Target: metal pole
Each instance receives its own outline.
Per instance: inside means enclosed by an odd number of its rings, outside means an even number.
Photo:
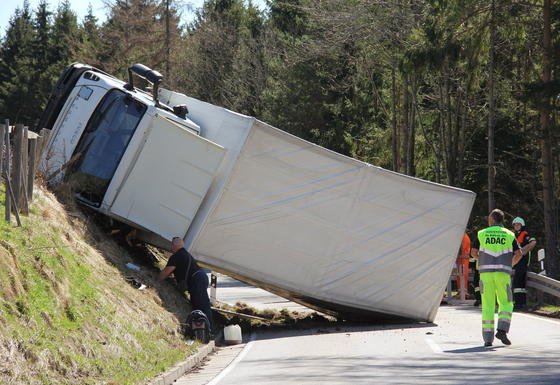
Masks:
[[[215,303],[216,301],[217,281],[217,275],[213,272],[211,272],[210,285],[210,299],[212,303]]]
[[[459,267],[458,266],[460,277],[460,289],[459,287],[460,295],[460,299],[461,301],[465,301],[466,297],[465,292],[465,287],[464,270],[464,266],[462,262]]]
[[[447,299],[449,302],[452,298],[452,280],[453,274],[451,274],[451,276],[449,278],[447,288]]]

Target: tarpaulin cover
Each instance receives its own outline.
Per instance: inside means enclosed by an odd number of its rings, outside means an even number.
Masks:
[[[254,119],[185,97],[191,119],[201,126],[205,137],[225,147],[230,153],[204,203],[187,236],[190,251],[202,261],[287,295],[293,300],[313,298],[324,307],[335,309],[342,307],[430,321],[434,318],[456,257],[475,197],[474,193],[409,177],[349,158],[303,140]]]

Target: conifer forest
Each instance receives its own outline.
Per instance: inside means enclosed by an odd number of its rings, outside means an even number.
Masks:
[[[180,21],[185,4],[174,0],[106,0],[107,19],[101,23],[91,10],[80,20],[68,0],[52,6],[44,0],[34,9],[26,2],[13,13],[0,41],[0,119],[28,125],[34,131],[51,90],[62,70],[73,61],[92,65],[125,80],[128,66],[140,62],[164,74],[162,86],[259,119],[319,145],[383,168],[428,180],[474,191],[477,197],[467,230],[472,239],[484,226],[490,210],[497,207],[506,212],[506,226],[510,228],[512,217],[523,216],[531,234],[537,238],[537,249],[546,249],[545,267],[550,277],[560,278],[559,234],[560,126],[560,1],[542,0],[267,0],[265,10],[244,0],[206,0],[190,23]]]

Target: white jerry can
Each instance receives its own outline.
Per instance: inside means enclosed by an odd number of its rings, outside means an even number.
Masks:
[[[229,325],[224,328],[224,340],[225,344],[229,345],[233,345],[238,344],[242,342],[242,334],[241,329],[239,325],[235,324],[236,325]]]

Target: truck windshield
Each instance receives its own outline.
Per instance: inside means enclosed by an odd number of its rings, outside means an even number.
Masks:
[[[111,180],[134,132],[146,110],[146,106],[120,90],[114,89],[107,93],[92,115],[80,139],[72,157],[70,169],[67,178],[78,195],[78,198],[88,204],[99,207]]]

